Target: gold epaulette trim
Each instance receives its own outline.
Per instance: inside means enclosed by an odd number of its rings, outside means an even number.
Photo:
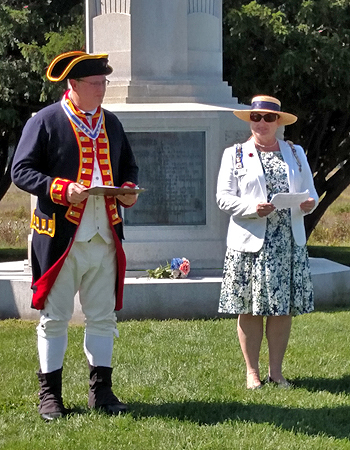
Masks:
[[[30,226],[30,228],[34,229],[37,233],[41,234],[45,234],[51,237],[54,237],[55,233],[56,224],[56,220],[55,213],[53,213],[52,219],[48,219],[41,218],[36,215],[34,210],[33,214],[32,219]]]

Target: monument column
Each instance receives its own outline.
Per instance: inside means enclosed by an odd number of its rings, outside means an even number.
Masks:
[[[131,0],[131,29],[132,47],[131,58],[132,64],[131,79],[156,80],[168,80],[181,79],[187,77],[187,53],[186,0],[169,1],[159,0],[146,1],[142,0]]]
[[[188,72],[190,76],[194,77],[211,79],[211,83],[222,83],[222,2],[218,0],[205,0],[201,1],[193,0],[188,0],[187,17],[188,60]]]
[[[105,99],[106,103],[114,103],[177,102],[193,101],[198,102],[212,101],[224,103],[232,103],[232,92],[230,87],[222,81],[222,0],[87,0],[87,46],[92,53],[108,52],[114,71],[110,78],[111,82]]]

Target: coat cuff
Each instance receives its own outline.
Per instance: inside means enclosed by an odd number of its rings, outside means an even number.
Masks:
[[[57,204],[65,206],[69,206],[70,204],[67,200],[66,194],[68,186],[71,182],[70,180],[58,178],[55,178],[51,185],[50,190],[50,196],[52,201]]]

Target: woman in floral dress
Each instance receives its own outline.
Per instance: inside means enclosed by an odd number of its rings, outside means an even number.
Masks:
[[[253,97],[251,108],[247,110],[235,110],[234,114],[239,118],[250,123],[252,135],[247,142],[225,149],[218,178],[217,201],[219,208],[231,216],[227,236],[227,245],[219,307],[219,312],[224,313],[238,314],[238,335],[247,370],[247,389],[256,389],[262,386],[259,370],[259,357],[264,327],[263,317],[266,316],[266,334],[269,351],[269,372],[267,380],[285,387],[290,386],[282,374],[282,363],[289,339],[292,317],[313,311],[313,291],[307,251],[303,216],[313,211],[317,205],[318,197],[314,186],[312,174],[302,147],[277,139],[276,134],[278,127],[294,123],[298,117],[280,110],[281,104],[277,98],[266,96]],[[278,198],[272,198],[276,194],[285,194]]]

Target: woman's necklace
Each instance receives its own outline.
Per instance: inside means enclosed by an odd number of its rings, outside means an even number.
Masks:
[[[255,141],[255,144],[258,146],[263,148],[264,149],[268,149],[273,147],[278,143],[277,138],[274,143],[271,145],[265,145],[258,143]]]

